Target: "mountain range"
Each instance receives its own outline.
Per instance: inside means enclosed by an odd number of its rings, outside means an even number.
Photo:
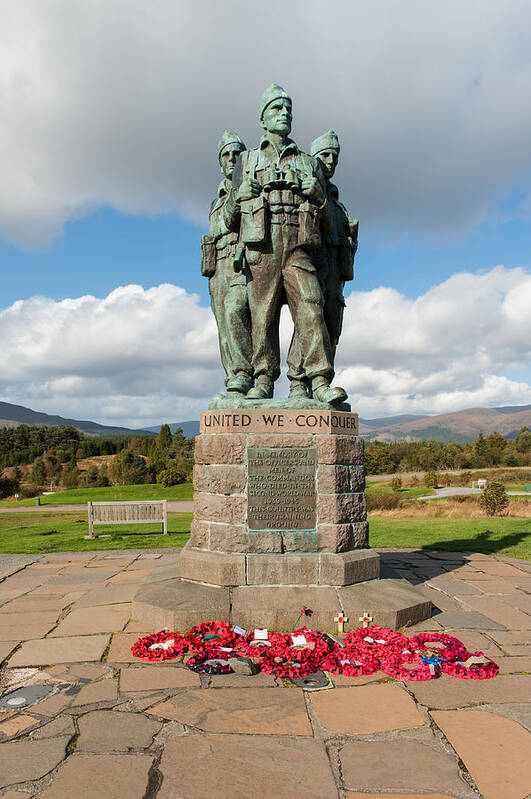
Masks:
[[[360,433],[366,440],[391,442],[399,441],[439,440],[460,443],[474,441],[481,430],[484,435],[497,431],[506,437],[515,437],[522,427],[531,427],[531,405],[524,406],[507,406],[495,408],[472,408],[446,414],[432,415],[407,414],[373,419],[359,418]],[[57,426],[62,425],[70,425],[89,435],[152,435],[159,433],[160,425],[145,428],[141,430],[103,425],[89,421],[83,421],[37,412],[25,407],[0,401],[0,426],[15,426],[20,424]],[[180,426],[185,436],[191,438],[199,433],[199,421],[193,420],[169,424],[172,433]]]

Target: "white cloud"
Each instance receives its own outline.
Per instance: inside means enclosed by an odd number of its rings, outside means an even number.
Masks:
[[[526,101],[531,87],[531,17],[527,0],[447,0],[443,5],[417,0],[364,3],[341,0],[326,4],[319,0],[270,0],[265,5],[241,0],[201,0],[192,4],[170,0],[46,0],[21,0],[0,5],[0,232],[25,247],[43,247],[60,234],[63,223],[102,204],[139,214],[173,210],[196,219],[204,220],[216,181],[215,144],[223,128],[235,128],[252,147],[260,135],[255,111],[263,88],[273,80],[283,83],[295,99],[294,135],[304,148],[317,135],[331,127],[339,131],[343,146],[338,178],[345,201],[362,220],[364,229],[396,234],[432,232],[460,235],[483,218],[504,195],[517,189],[523,195],[517,214],[528,210],[531,173],[531,105]]]
[[[141,426],[197,418],[213,394],[222,389],[223,376],[219,363],[216,328],[210,309],[201,306],[197,297],[172,284],[165,284],[145,290],[135,285],[120,287],[103,299],[87,296],[57,301],[40,296],[18,302],[0,312],[0,336],[3,358],[0,367],[0,396],[4,400],[46,412],[128,426]],[[391,288],[380,288],[367,292],[353,292],[348,296],[343,335],[338,352],[336,381],[348,390],[353,409],[365,417],[408,412],[443,412],[475,406],[489,406],[531,403],[531,384],[507,378],[506,373],[527,367],[531,362],[531,276],[520,269],[506,269],[500,266],[484,274],[459,273],[412,301]],[[282,328],[285,342],[289,340],[289,324],[284,314]],[[283,394],[281,380],[276,393]]]

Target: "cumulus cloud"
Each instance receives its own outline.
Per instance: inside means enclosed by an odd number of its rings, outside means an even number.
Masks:
[[[58,301],[39,296],[17,302],[0,312],[0,338],[4,355],[0,367],[0,395],[3,400],[70,417],[137,427],[195,418],[206,407],[210,396],[223,388],[223,375],[220,368],[215,323],[209,308],[201,306],[197,297],[170,283],[147,289],[134,285],[120,287],[104,298],[88,296]],[[348,390],[353,409],[366,417],[407,412],[444,412],[468,407],[531,403],[531,384],[507,378],[506,374],[531,363],[531,277],[520,269],[506,269],[500,266],[484,274],[458,273],[413,301],[393,289],[379,288],[366,292],[352,292],[347,298],[344,330],[337,357],[337,382]],[[284,342],[289,341],[290,323],[285,314],[282,327]],[[283,395],[281,382],[276,394]]]
[[[527,0],[503,0],[433,3],[417,0],[356,3],[351,0],[294,0],[252,4],[245,0],[199,0],[195,2],[124,0],[22,0],[16,3],[2,3],[0,13],[0,232],[25,247],[45,247],[60,233],[64,222],[103,205],[138,214],[172,211],[204,221],[216,179],[215,143],[225,127],[237,129],[252,147],[259,137],[256,109],[261,90],[273,80],[283,83],[295,99],[294,135],[302,147],[331,126],[339,132],[343,146],[338,176],[346,203],[363,221],[364,229],[386,234],[463,233],[486,215],[507,192],[520,191],[523,201],[514,213],[529,213],[531,105],[525,101],[531,81],[530,18]]]

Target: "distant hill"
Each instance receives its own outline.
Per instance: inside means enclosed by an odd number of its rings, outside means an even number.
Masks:
[[[410,414],[405,414],[396,416],[377,418],[379,419],[367,419],[359,418],[359,430],[362,435],[365,433],[385,427],[386,428],[392,425],[410,422],[422,419],[426,419],[426,415]]]
[[[59,426],[64,425],[71,426],[89,435],[105,436],[118,435],[146,435],[149,431],[131,429],[123,427],[116,427],[103,425],[90,421],[72,419],[40,412],[21,406],[0,401],[0,427],[13,427],[22,424],[33,425]]]
[[[183,435],[187,438],[192,438],[199,434],[200,425],[199,420],[195,421],[189,421],[170,423],[169,425],[172,435],[178,427],[182,427]],[[158,434],[160,430],[160,425],[156,426],[145,428],[146,431]]]
[[[371,430],[359,430],[367,440],[376,440],[389,442],[400,441],[436,440],[464,443],[474,441],[481,430],[485,435],[496,431],[508,438],[515,437],[523,426],[531,427],[531,405],[524,406],[510,406],[498,408],[473,408],[451,413],[421,418],[410,421],[392,424],[379,425]]]

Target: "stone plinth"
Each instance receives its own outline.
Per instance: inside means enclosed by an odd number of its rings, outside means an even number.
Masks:
[[[358,435],[358,415],[344,411],[285,409],[250,409],[246,411],[236,409],[211,411],[201,414],[200,435],[196,438],[194,480],[195,497],[194,518],[191,530],[190,549],[216,553],[275,554],[288,563],[290,554],[312,553],[314,557],[303,560],[309,577],[302,576],[295,582],[318,583],[322,564],[332,563],[319,557],[319,553],[345,553],[368,547],[368,531],[364,493],[363,441]],[[193,577],[187,573],[189,557],[183,557],[181,576],[198,580],[196,569]],[[245,569],[255,572],[258,561],[246,557]],[[234,558],[234,569],[244,569],[243,559]],[[292,566],[274,567],[270,567],[291,570]],[[377,576],[373,568],[370,577]]]
[[[369,610],[376,623],[396,628],[429,617],[432,604],[404,581],[380,580],[380,556],[368,547],[362,438],[358,434],[358,416],[348,411],[323,408],[282,407],[278,399],[268,408],[265,400],[247,405],[218,408],[201,413],[200,434],[195,440],[194,513],[190,540],[182,551],[174,574],[155,572],[133,601],[133,615],[151,628],[166,626],[179,631],[212,617],[249,627],[255,625],[278,629],[292,629],[302,604],[312,609],[311,626],[324,630],[333,630],[338,612],[352,617],[354,627],[360,614]]]

